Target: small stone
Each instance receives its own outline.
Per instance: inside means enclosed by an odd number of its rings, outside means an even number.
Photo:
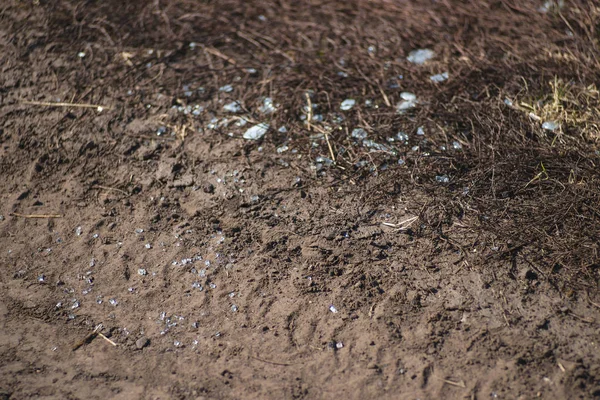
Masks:
[[[135,342],[136,348],[140,350],[146,347],[150,344],[150,340],[147,338],[143,336],[141,337]]]
[[[215,186],[210,183],[204,184],[203,191],[208,194],[213,194],[215,190]]]

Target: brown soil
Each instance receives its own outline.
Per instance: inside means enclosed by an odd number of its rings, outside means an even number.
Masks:
[[[51,398],[74,399],[344,398],[457,399],[588,399],[600,396],[599,190],[597,153],[600,9],[594,2],[568,1],[563,8],[540,12],[538,1],[292,1],[128,1],[4,0],[0,6],[0,372],[0,399]],[[406,61],[407,54],[418,47],[434,49],[436,57],[422,66]],[[247,128],[258,122],[270,124],[270,130],[258,142],[241,138]],[[395,112],[403,91],[417,94],[417,106],[402,114]],[[222,106],[238,100],[249,123],[242,127]],[[350,134],[361,127],[379,147],[370,147]],[[259,110],[268,95],[278,108],[270,115]],[[386,141],[400,130],[409,134],[408,143]],[[47,104],[56,102],[101,105],[103,109]],[[340,111],[340,103],[349,97],[357,101],[352,110]],[[561,124],[555,132],[540,128],[550,118]],[[429,76],[449,71],[446,82],[433,83]],[[323,115],[308,126],[302,118]]]

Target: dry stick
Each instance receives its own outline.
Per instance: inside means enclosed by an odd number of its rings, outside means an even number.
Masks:
[[[444,382],[451,385],[463,388],[466,388],[464,381],[455,382],[445,379],[443,379],[437,378]]]
[[[270,364],[280,366],[291,366],[295,364],[284,363],[280,363],[262,359],[254,356],[252,355],[250,355],[250,357],[259,361]]]
[[[112,107],[102,105],[82,103],[76,103],[54,102],[49,102],[27,101],[22,101],[22,104],[33,105],[45,106],[52,107],[65,107],[88,108],[94,108],[99,109],[110,110]]]
[[[214,48],[210,47],[205,47],[204,50],[218,57],[223,59],[233,65],[236,65],[237,63],[235,60],[230,57],[227,56],[218,50]]]
[[[305,93],[305,94],[307,101],[308,112],[307,115],[307,126],[309,131],[311,131],[311,125],[310,121],[312,120],[312,104],[309,93]],[[314,126],[315,129],[324,135],[331,156],[334,163],[336,162],[336,158],[333,151],[328,135],[328,133],[324,130],[316,126]]]
[[[13,213],[8,214],[11,216],[25,218],[62,218],[62,215],[58,214],[27,214]]]
[[[99,331],[102,327],[102,324],[99,324],[95,329],[84,338],[73,346],[72,351],[75,351],[87,343],[91,342],[96,335],[97,335]]]
[[[118,343],[116,343],[110,339],[100,332],[98,332],[98,335],[107,341],[112,345],[115,347],[119,346],[116,344]]]

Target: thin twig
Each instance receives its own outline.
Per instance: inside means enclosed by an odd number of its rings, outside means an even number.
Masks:
[[[116,347],[118,346],[117,343],[116,343],[110,339],[100,332],[98,332],[98,335],[107,341],[112,345]]]
[[[46,218],[62,218],[62,215],[58,214],[27,214],[13,213],[8,214],[11,216],[25,218],[37,218],[41,219]]]
[[[65,107],[88,108],[94,108],[100,110],[110,110],[111,107],[102,105],[82,103],[77,103],[55,102],[49,102],[27,101],[22,101],[22,104],[33,105],[45,106],[52,107]]]
[[[280,366],[291,366],[295,364],[285,363],[274,362],[272,361],[266,360],[250,355],[250,357],[259,361],[270,364]]]
[[[236,65],[237,63],[235,60],[230,57],[227,56],[218,50],[214,48],[210,47],[205,47],[204,50],[205,51],[220,58],[221,58],[226,61],[233,65]]]

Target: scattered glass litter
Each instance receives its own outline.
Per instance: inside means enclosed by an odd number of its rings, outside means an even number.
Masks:
[[[225,85],[219,88],[219,91],[223,92],[228,93],[233,91],[233,89],[232,85],[228,84],[229,85]]]
[[[259,111],[264,114],[269,114],[274,113],[277,109],[273,102],[273,98],[268,97],[263,100],[263,104],[259,107]]]
[[[152,247],[153,246],[149,243],[148,243],[143,246],[147,249],[151,249]]]
[[[290,149],[289,148],[287,145],[282,145],[284,146],[281,146],[276,149],[277,153],[281,154],[282,153]]]
[[[425,134],[424,128],[422,127],[418,127],[417,131],[417,135],[422,136],[426,135]]]
[[[447,72],[442,72],[444,73],[434,75],[430,77],[430,80],[436,83],[439,83],[444,81],[448,79],[449,77],[449,73]]]
[[[557,11],[563,8],[564,4],[564,0],[548,0],[537,10],[543,13],[546,13],[550,11],[557,10]]]
[[[351,137],[358,140],[364,140],[368,135],[366,131],[364,129],[360,128],[355,128],[351,133]]]
[[[192,284],[192,288],[197,289],[200,291],[203,291],[203,288],[201,284],[199,283],[201,282],[193,282]]]
[[[238,310],[238,306],[234,304],[234,305],[231,306],[231,311],[233,312],[237,312]]]
[[[336,349],[338,349],[338,350],[343,348],[344,347],[343,342],[337,342],[336,345]]]
[[[37,280],[39,281],[37,282],[44,283],[46,279],[46,278],[43,274],[39,276],[38,276]]]
[[[177,347],[181,347],[182,343],[180,341],[176,340],[174,342],[174,346]]]
[[[346,78],[348,77],[348,74],[347,73],[343,71],[339,71],[338,73],[337,71],[337,74],[339,77]]]
[[[433,58],[435,56],[435,52],[433,50],[427,49],[418,49],[410,52],[407,58],[408,61],[415,64],[421,65]]]
[[[264,123],[260,123],[260,124],[254,126],[250,128],[244,133],[243,138],[249,140],[257,140],[263,137],[268,130],[269,129],[269,125]]]
[[[142,276],[146,276],[147,274],[147,270],[143,268],[139,268],[141,269],[138,269],[137,274],[138,272],[138,275]]]
[[[462,145],[461,143],[457,141],[453,141],[452,145],[453,149],[458,150],[462,149]]]
[[[74,300],[72,305],[71,308],[74,309],[78,308],[80,307],[80,303],[76,300]]]
[[[398,113],[403,113],[408,109],[416,107],[417,102],[417,98],[416,95],[410,92],[402,92],[400,95],[403,100],[396,105],[396,109]]]
[[[84,52],[80,52],[76,55],[80,58],[84,58],[86,55],[86,53]]]
[[[83,232],[83,230],[81,226],[78,226],[75,230],[75,232],[77,236],[81,236]]]
[[[345,99],[341,104],[340,109],[343,111],[347,111],[353,108],[356,102],[354,99]]]
[[[439,183],[449,183],[450,180],[448,176],[446,175],[439,175],[435,177],[435,180]]]
[[[329,308],[330,311],[335,314],[335,313],[339,313],[338,312],[337,308],[334,305],[330,305]]]
[[[281,126],[278,130],[278,132],[283,133],[287,133],[288,131],[288,130],[285,126]]]
[[[217,285],[215,283],[211,282],[210,284],[209,282],[209,287],[212,289],[216,289]]]
[[[223,110],[227,112],[234,113],[238,113],[242,111],[242,108],[237,100],[232,102],[227,104],[223,106]]]
[[[112,298],[110,300],[109,298],[109,303],[114,306],[117,306],[118,305],[118,301],[116,299]]]
[[[560,126],[557,122],[553,121],[547,121],[542,124],[542,128],[549,131],[553,131],[557,130]]]
[[[258,71],[254,68],[247,68],[246,71],[247,73],[252,74],[256,74],[257,72]]]

